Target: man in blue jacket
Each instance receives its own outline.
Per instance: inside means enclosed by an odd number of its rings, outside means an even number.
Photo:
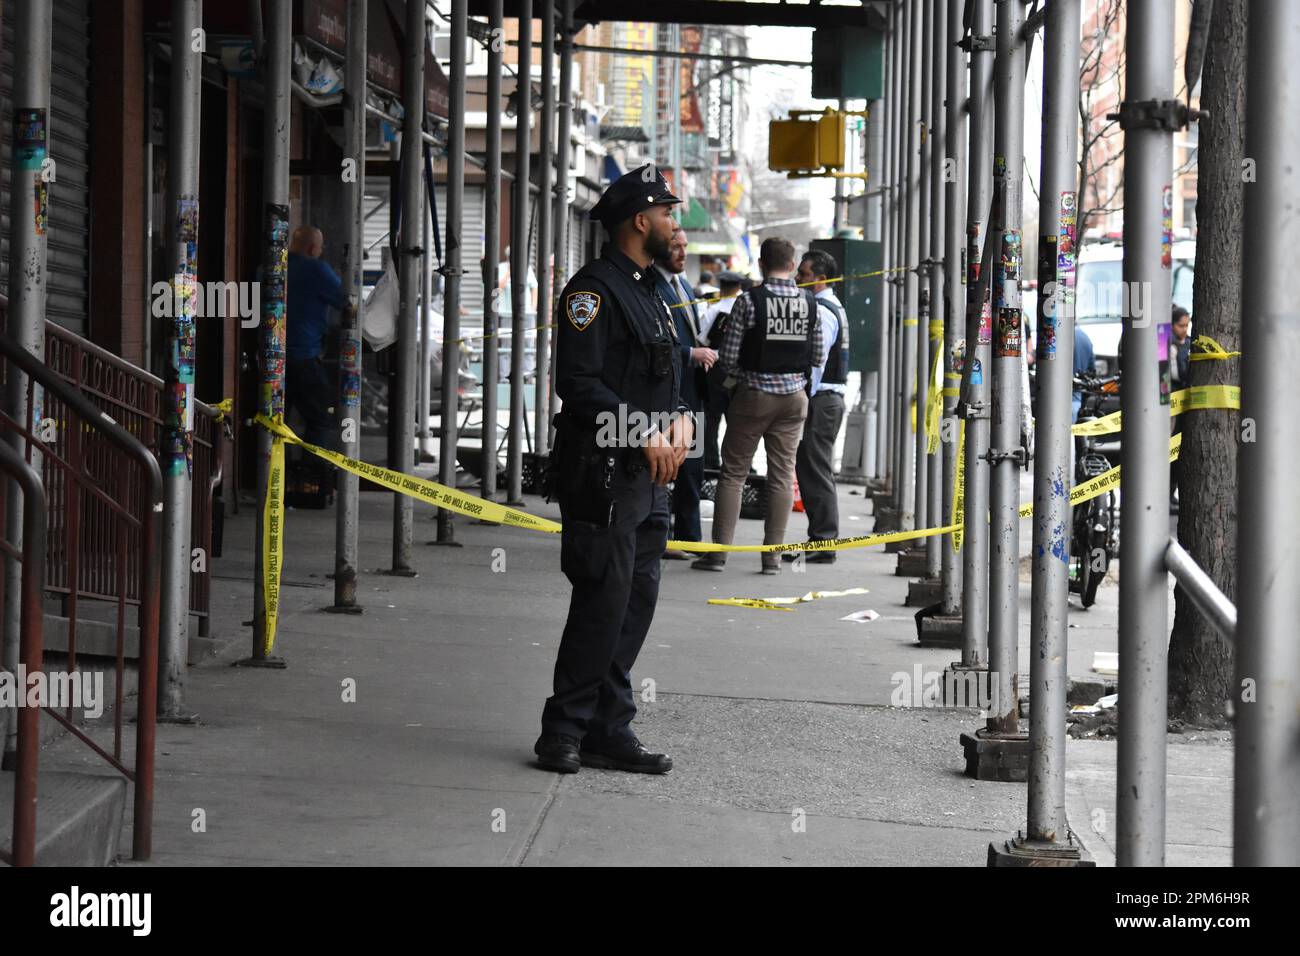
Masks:
[[[336,448],[333,408],[337,397],[337,385],[321,359],[326,334],[337,322],[337,316],[331,318],[330,309],[343,310],[347,303],[340,278],[329,265],[320,258],[323,248],[323,234],[313,226],[300,226],[292,234],[288,252],[285,392],[286,408],[298,408],[306,423],[305,441],[328,448]]]

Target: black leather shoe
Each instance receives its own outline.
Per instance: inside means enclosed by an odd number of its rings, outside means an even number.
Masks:
[[[580,768],[579,741],[575,737],[557,734],[543,734],[535,745],[534,750],[538,757],[538,763],[542,768],[562,773],[577,773]]]
[[[783,562],[790,563],[799,559],[799,557],[803,556],[804,552],[800,551],[789,551],[781,553],[781,559]]]
[[[580,757],[582,765],[594,768],[619,770],[638,773],[663,774],[672,770],[672,760],[666,754],[650,753],[634,735],[624,740],[610,743],[590,743],[585,738],[582,743]]]
[[[690,564],[691,569],[715,572],[722,572],[725,568],[725,562],[717,560],[716,558],[707,556],[698,558]]]
[[[834,551],[824,550],[816,551],[807,552],[805,556],[805,563],[824,564],[831,564],[835,563],[837,557]]]

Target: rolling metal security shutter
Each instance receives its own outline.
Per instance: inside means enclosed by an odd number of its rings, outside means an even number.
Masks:
[[[49,122],[50,156],[54,161],[55,180],[48,185],[47,318],[84,336],[87,329],[89,257],[89,170],[91,62],[87,0],[61,0],[53,5],[51,106]],[[3,41],[0,58],[0,112],[3,116],[3,184],[0,200],[0,282],[8,293],[12,132],[14,52],[12,3],[4,6]]]
[[[484,188],[480,185],[466,184],[464,188],[462,221],[461,226],[461,267],[463,271],[461,282],[461,303],[467,313],[461,317],[462,324],[481,330],[484,293],[481,262],[485,249]],[[435,184],[438,224],[445,256],[447,202],[445,184]]]

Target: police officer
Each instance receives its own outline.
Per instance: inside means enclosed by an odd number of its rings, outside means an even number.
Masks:
[[[653,260],[667,256],[676,225],[671,208],[679,202],[655,167],[646,165],[623,176],[610,186],[591,213],[609,233],[602,254],[582,268],[563,290],[556,315],[556,390],[563,403],[552,460],[551,489],[560,504],[562,519],[561,567],[574,589],[555,665],[553,691],[542,712],[542,733],[534,748],[541,768],[575,773],[581,765],[649,773],[667,773],[673,765],[669,756],[647,751],[629,727],[636,713],[630,673],[650,626],[658,595],[660,563],[670,527],[666,485],[675,478],[689,448],[695,423],[680,401],[681,360],[672,318],[657,290]]]
[[[796,458],[796,476],[808,522],[808,539],[828,540],[839,537],[837,489],[834,477],[834,448],[844,417],[850,353],[849,329],[845,309],[835,295],[830,282],[840,277],[839,268],[833,256],[822,250],[810,250],[804,254],[796,275],[799,285],[814,292],[823,337],[829,348],[825,364],[811,370],[808,412]],[[835,563],[835,551],[811,551],[804,559],[811,563]],[[789,552],[782,555],[784,560],[793,560],[798,554]]]

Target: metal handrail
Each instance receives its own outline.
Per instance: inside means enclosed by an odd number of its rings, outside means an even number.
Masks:
[[[144,860],[151,856],[158,666],[160,545],[157,517],[163,510],[162,481],[159,465],[153,454],[145,445],[6,333],[0,331],[0,355],[61,402],[141,468],[145,484],[144,506],[139,517],[141,538],[137,727],[134,779],[133,859]]]
[[[40,476],[7,441],[0,440],[0,468],[21,488],[23,496],[23,526],[19,662],[26,674],[43,670],[43,597],[46,538],[46,516],[44,491]],[[12,844],[9,862],[15,866],[33,866],[35,862],[38,755],[39,751],[39,709],[30,707],[17,708],[17,759],[15,769]],[[0,490],[0,503],[8,492],[7,483]]]
[[[1237,610],[1235,606],[1191,556],[1176,540],[1171,538],[1165,551],[1165,563],[1168,570],[1175,578],[1196,607],[1225,639],[1234,642],[1237,628]]]

